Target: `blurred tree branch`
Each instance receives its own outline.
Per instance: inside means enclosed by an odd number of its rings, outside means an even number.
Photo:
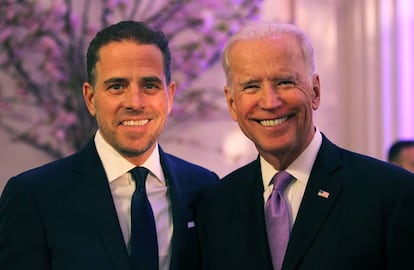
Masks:
[[[183,121],[197,116],[206,117],[208,112],[217,108],[215,100],[208,89],[191,89],[191,83],[210,67],[217,62],[224,42],[245,20],[252,20],[257,16],[261,0],[196,0],[151,1],[129,0],[79,0],[75,1],[69,0],[2,0],[0,4],[0,46],[0,72],[7,80],[3,79],[0,84],[0,128],[8,133],[16,140],[26,143],[55,157],[60,157],[80,149],[95,130],[95,120],[89,116],[83,102],[82,91],[82,84],[86,79],[85,56],[86,46],[98,30],[112,23],[126,19],[141,20],[156,28],[164,31],[170,40],[173,60],[172,75],[178,86],[179,98],[173,108],[172,121]]]

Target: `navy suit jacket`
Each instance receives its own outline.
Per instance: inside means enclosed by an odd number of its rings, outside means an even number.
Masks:
[[[7,184],[0,199],[0,270],[34,270],[95,269],[104,270],[108,269],[126,270],[131,269],[127,250],[122,234],[107,178],[92,140],[83,150],[78,153],[24,173],[12,178]],[[194,201],[201,191],[214,183],[218,178],[216,174],[200,167],[165,153],[160,149],[161,164],[166,177],[172,210],[174,229],[172,239],[171,269],[199,269],[199,252],[197,235],[194,226],[187,226],[194,223]]]
[[[323,141],[310,175],[308,182],[291,235],[283,265],[283,270],[306,270],[310,269],[323,270],[347,270],[414,269],[414,175],[402,169],[386,163],[339,148],[323,137]],[[205,193],[197,206],[198,226],[202,248],[203,269],[221,270],[228,269],[273,269],[265,230],[263,189],[259,158],[251,163],[237,170],[225,177],[212,189]],[[320,189],[330,194],[327,198],[317,195]]]

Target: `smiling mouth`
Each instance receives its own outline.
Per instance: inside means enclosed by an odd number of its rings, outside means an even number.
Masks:
[[[283,123],[283,122],[287,121],[288,117],[287,116],[285,117],[280,118],[276,119],[268,120],[262,120],[258,122],[263,126],[269,127],[276,126]]]
[[[141,126],[146,125],[149,121],[149,119],[145,119],[143,120],[129,120],[121,122],[121,125],[126,126]]]

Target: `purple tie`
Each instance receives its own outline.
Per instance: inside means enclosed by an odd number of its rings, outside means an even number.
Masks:
[[[266,227],[269,245],[274,269],[279,270],[281,269],[287,246],[289,240],[290,228],[290,221],[289,212],[283,194],[285,189],[293,179],[291,175],[285,171],[280,171],[272,179],[274,186],[271,194],[266,204],[265,211],[265,215]]]

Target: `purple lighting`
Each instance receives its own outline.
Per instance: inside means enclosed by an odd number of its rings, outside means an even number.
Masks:
[[[381,4],[381,41],[382,75],[382,89],[383,97],[382,101],[383,115],[383,135],[384,133],[383,141],[386,149],[389,143],[393,140],[395,135],[392,131],[396,130],[395,121],[394,123],[395,115],[393,105],[395,102],[395,95],[396,91],[393,85],[392,70],[395,70],[395,62],[392,55],[393,41],[391,30],[393,27],[393,13],[389,1],[382,1]]]
[[[398,116],[398,136],[401,138],[414,138],[414,88],[413,90],[414,82],[414,39],[413,35],[414,23],[414,5],[412,0],[402,0],[396,1],[397,5],[397,49],[398,61],[397,74],[398,82],[397,80],[398,94],[398,106],[397,110]]]

